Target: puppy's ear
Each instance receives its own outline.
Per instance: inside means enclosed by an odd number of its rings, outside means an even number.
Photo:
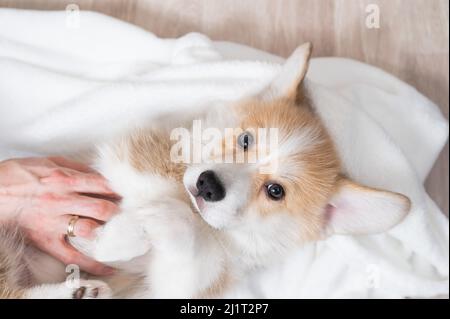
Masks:
[[[302,84],[304,78],[307,72],[310,58],[312,51],[312,43],[307,42],[297,48],[288,59],[287,59],[280,72],[272,81],[267,89],[263,94],[264,99],[286,98],[293,101],[298,101],[301,96]]]
[[[372,234],[386,231],[402,221],[409,211],[411,206],[409,198],[403,195],[392,192],[379,190],[359,185],[343,177],[338,183],[337,191],[331,199],[326,209],[326,215],[327,219],[326,230],[326,235],[339,234]]]

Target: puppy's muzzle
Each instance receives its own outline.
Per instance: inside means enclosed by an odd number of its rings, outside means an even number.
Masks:
[[[206,201],[214,202],[222,200],[225,196],[226,192],[224,187],[218,176],[212,171],[208,170],[201,173],[197,181],[196,186],[198,190],[198,196],[200,196]]]

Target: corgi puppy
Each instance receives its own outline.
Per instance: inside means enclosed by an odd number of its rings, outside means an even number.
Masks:
[[[94,243],[75,238],[72,244],[98,260],[121,269],[122,273],[108,281],[116,297],[143,298],[193,298],[226,296],[242,277],[256,267],[266,266],[306,243],[323,239],[334,234],[371,234],[386,231],[401,221],[410,210],[410,200],[403,195],[359,185],[343,175],[339,158],[332,140],[314,109],[305,78],[311,53],[310,43],[299,47],[287,61],[280,73],[263,92],[232,105],[213,107],[204,114],[200,122],[205,129],[213,128],[225,132],[221,135],[211,134],[207,151],[202,152],[200,160],[192,160],[199,153],[193,148],[188,161],[178,162],[174,157],[174,131],[165,129],[140,130],[114,143],[101,147],[96,165],[99,171],[110,180],[112,188],[123,197],[122,212],[103,227]],[[276,131],[276,147],[270,147],[272,140],[261,129]],[[197,129],[193,126],[190,131],[193,135]],[[192,146],[192,140],[184,145]]]
[[[266,266],[283,258],[290,252],[306,243],[320,240],[335,234],[370,234],[386,231],[401,221],[410,210],[410,200],[403,195],[359,185],[343,175],[339,158],[331,138],[314,109],[305,78],[311,53],[311,44],[304,44],[295,51],[283,66],[279,75],[261,92],[252,97],[227,106],[214,106],[203,113],[200,122],[209,137],[208,144],[200,140],[201,152],[193,146],[198,139],[198,128],[194,125],[187,130],[177,130],[185,124],[170,121],[159,127],[152,125],[152,130],[140,129],[129,135],[100,147],[94,166],[109,180],[112,188],[122,197],[121,212],[100,229],[95,240],[91,241],[76,237],[69,239],[75,247],[98,260],[117,268],[119,272],[106,280],[115,298],[198,298],[227,296],[241,279],[252,269]],[[14,243],[12,248],[0,247],[0,294],[9,297],[87,298],[92,297],[110,297],[111,292],[104,282],[97,281],[83,281],[79,289],[68,288],[66,284],[53,284],[22,290],[18,279],[23,271],[18,266],[23,258],[23,245],[19,238],[3,234],[0,242]],[[176,137],[185,136],[187,131],[188,142],[179,143]],[[185,156],[188,160],[179,160],[178,154],[180,149]],[[217,135],[211,128],[224,133]]]

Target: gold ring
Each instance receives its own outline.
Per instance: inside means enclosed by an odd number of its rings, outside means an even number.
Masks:
[[[75,225],[79,218],[79,216],[75,215],[73,215],[69,221],[67,229],[67,236],[71,237],[75,237],[74,231]]]

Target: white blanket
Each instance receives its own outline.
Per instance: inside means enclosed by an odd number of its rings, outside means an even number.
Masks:
[[[164,113],[191,110],[215,101],[231,101],[251,93],[266,84],[278,71],[281,58],[240,45],[211,41],[201,34],[189,34],[178,39],[161,39],[132,25],[96,13],[81,12],[79,21],[74,21],[63,12],[44,12],[0,9],[0,159],[14,156],[76,153],[133,125],[147,123]],[[257,271],[230,295],[237,297],[286,297],[290,298],[335,297],[430,297],[449,294],[449,221],[425,192],[423,182],[447,139],[448,125],[436,106],[411,87],[381,70],[352,60],[333,58],[314,58],[307,76],[313,87],[313,96],[319,112],[335,140],[348,174],[358,182],[403,193],[409,196],[413,203],[411,214],[400,225],[382,235],[353,237],[335,236],[325,241],[307,246],[268,269]]]

